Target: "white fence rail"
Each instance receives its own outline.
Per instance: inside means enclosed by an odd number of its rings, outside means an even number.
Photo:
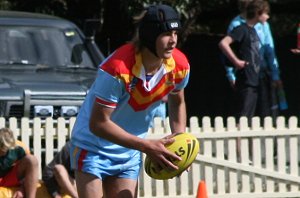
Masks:
[[[298,126],[298,121],[296,117],[290,117],[287,121],[282,117],[278,117],[274,125],[272,119],[268,117],[263,120],[265,124],[261,125],[259,118],[253,118],[250,127],[246,118],[240,118],[238,125],[235,119],[230,117],[225,120],[220,117],[213,119],[205,116],[201,121],[196,117],[191,117],[187,131],[195,135],[200,140],[200,152],[195,162],[191,167],[189,172],[185,172],[179,177],[164,181],[150,179],[142,170],[139,182],[139,197],[148,198],[152,197],[181,198],[191,198],[196,196],[199,181],[204,180],[206,184],[209,198],[244,198],[255,197],[259,198],[268,197],[300,197],[300,129]],[[0,118],[0,128],[5,127],[11,128],[15,133],[15,137],[22,141],[30,147],[33,153],[41,163],[41,168],[46,163],[50,162],[57,150],[59,150],[70,137],[75,118],[73,118],[67,121],[62,118],[55,120],[50,118],[43,120],[36,118],[32,121],[24,117],[19,124],[15,118],[10,118],[7,123],[4,118]],[[160,138],[170,133],[170,129],[166,119],[163,123],[160,119],[155,119],[154,127],[149,130],[148,138]]]

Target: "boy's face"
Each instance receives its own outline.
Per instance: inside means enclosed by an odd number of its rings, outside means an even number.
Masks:
[[[158,57],[166,59],[170,58],[175,47],[176,47],[177,41],[177,31],[173,30],[172,31],[161,33],[163,34],[160,34],[156,41],[156,48]]]
[[[260,21],[258,22],[265,23],[270,17],[268,13],[265,12],[260,15],[259,16],[258,20]]]

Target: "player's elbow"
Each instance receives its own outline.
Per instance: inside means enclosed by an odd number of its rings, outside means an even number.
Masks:
[[[218,43],[218,46],[223,52],[225,48],[225,43],[224,39],[222,40]]]
[[[95,135],[99,137],[103,137],[103,133],[101,133],[105,130],[106,122],[104,121],[99,121],[101,120],[95,121],[96,120],[91,120],[89,124],[90,131]]]
[[[97,122],[95,122],[92,120],[90,120],[89,127],[91,132],[96,135],[98,133],[96,132],[100,130],[99,124],[98,126]]]

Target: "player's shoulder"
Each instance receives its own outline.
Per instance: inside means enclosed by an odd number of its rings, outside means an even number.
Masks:
[[[185,54],[177,48],[176,47],[173,51],[172,56],[174,58],[176,65],[176,67],[179,67],[185,69],[189,68],[189,62]]]
[[[117,58],[120,57],[127,57],[129,53],[130,54],[135,54],[135,48],[134,44],[130,43],[126,43],[128,44],[125,44],[121,46],[117,49],[115,51],[113,54],[113,57]]]
[[[135,56],[136,52],[135,46],[133,44],[129,43],[127,44],[125,44],[117,49],[105,60],[104,64],[109,63],[117,63],[126,64],[127,62],[134,61]]]
[[[105,71],[109,73],[114,76],[118,75],[118,73],[122,73],[126,71],[125,70],[128,72],[130,67],[135,63],[135,56],[136,52],[135,47],[133,44],[129,43],[120,47],[113,52],[103,63],[100,67]]]

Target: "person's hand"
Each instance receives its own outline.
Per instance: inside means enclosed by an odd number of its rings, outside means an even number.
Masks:
[[[162,169],[170,170],[171,171],[176,170],[179,168],[177,166],[172,163],[172,161],[181,160],[181,158],[174,153],[173,153],[168,150],[167,150],[165,146],[174,142],[174,141],[173,137],[177,134],[172,134],[158,140],[147,140],[148,142],[147,147],[144,152],[151,160],[153,163],[156,171],[158,172]]]
[[[294,49],[290,49],[292,53],[296,54],[300,54],[300,49],[296,48]]]
[[[181,133],[177,132],[175,133],[173,133],[164,137],[163,139],[171,139],[175,136]],[[173,140],[172,144],[174,142]]]
[[[178,177],[182,176],[181,175],[184,171],[189,172],[191,165],[188,167],[183,171],[179,174],[176,176]],[[180,133],[172,133],[172,134],[165,137],[163,138],[171,138],[177,135],[178,134]],[[233,82],[235,82],[234,80]]]
[[[249,63],[249,62],[242,60],[237,60],[235,63],[236,70],[237,69],[239,70],[245,68]]]
[[[14,193],[12,198],[24,198],[25,197],[23,191],[22,190],[18,190]]]

